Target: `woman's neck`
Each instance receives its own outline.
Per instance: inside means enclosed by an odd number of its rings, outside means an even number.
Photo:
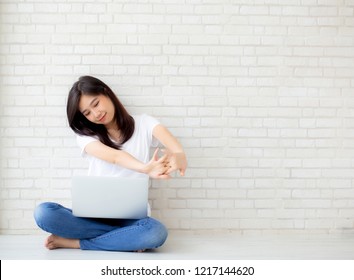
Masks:
[[[109,125],[106,125],[107,130],[110,138],[116,142],[119,143],[121,142],[121,132],[117,125],[114,123],[113,123]]]

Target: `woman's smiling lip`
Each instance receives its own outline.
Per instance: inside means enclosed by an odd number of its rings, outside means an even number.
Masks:
[[[106,115],[105,113],[98,121],[98,122],[102,122],[104,119]]]

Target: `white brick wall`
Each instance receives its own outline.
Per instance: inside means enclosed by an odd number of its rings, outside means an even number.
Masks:
[[[32,218],[33,207],[42,201],[53,200],[70,206],[70,176],[85,172],[86,162],[80,158],[73,135],[66,123],[65,106],[68,89],[79,76],[87,74],[98,76],[112,86],[131,113],[145,112],[156,116],[179,137],[188,154],[189,168],[186,177],[164,181],[154,181],[150,195],[154,216],[165,222],[170,229],[193,230],[235,230],[249,233],[298,231],[331,232],[352,230],[354,226],[354,75],[354,0],[272,1],[205,0],[191,1],[168,0],[122,1],[105,0],[89,1],[20,1],[0,0],[1,69],[1,166],[0,233],[39,233]]]

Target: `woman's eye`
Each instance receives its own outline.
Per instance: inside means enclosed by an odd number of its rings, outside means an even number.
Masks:
[[[97,107],[99,103],[99,101],[95,103],[94,106],[95,107]]]

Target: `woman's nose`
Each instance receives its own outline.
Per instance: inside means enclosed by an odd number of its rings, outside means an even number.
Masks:
[[[95,109],[94,108],[93,113],[96,118],[100,116],[100,114],[99,110]]]

